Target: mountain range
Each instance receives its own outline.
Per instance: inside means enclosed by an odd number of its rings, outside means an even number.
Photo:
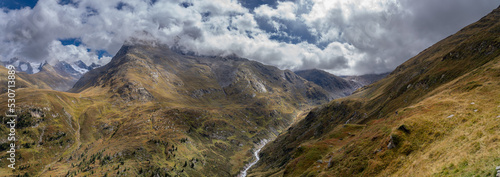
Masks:
[[[237,176],[255,159],[254,153],[259,155],[259,161],[247,171],[250,176],[494,176],[496,166],[500,165],[499,135],[500,113],[500,8],[488,15],[423,51],[399,66],[389,74],[339,77],[317,69],[293,72],[235,56],[197,56],[179,52],[155,41],[130,40],[126,42],[110,62],[103,66],[87,65],[81,61],[72,63],[63,62],[36,64],[15,59],[2,63],[15,65],[22,72],[17,73],[16,94],[17,170],[7,169],[8,161],[0,161],[0,174],[8,176],[22,175],[27,176]],[[0,157],[5,160],[10,142],[0,137]],[[3,123],[0,127],[0,134],[9,134],[8,118],[1,114]],[[6,81],[7,68],[0,67],[0,80]],[[6,86],[1,86],[0,100],[7,100]],[[261,151],[254,148],[258,145],[264,145]],[[6,112],[7,107],[0,107],[0,111]]]
[[[101,66],[94,63],[88,66],[83,62],[79,60],[70,64],[64,61],[57,61],[54,66],[50,65],[48,62],[38,63],[26,61],[17,58],[13,58],[8,61],[4,61],[0,62],[0,64],[4,66],[11,65],[15,66],[17,71],[20,71],[18,75],[21,79],[19,87],[28,87],[42,89],[48,89],[60,91],[66,91],[73,87],[73,86],[83,74],[93,69],[100,67]],[[6,89],[1,89],[0,93],[6,92]]]
[[[102,67],[86,68],[81,62],[70,64],[60,61],[55,66],[45,63],[37,73],[19,72],[17,98],[20,109],[17,113],[23,123],[18,128],[22,130],[19,153],[25,158],[18,160],[24,168],[15,173],[40,176],[120,174],[126,176],[162,174],[167,175],[221,176],[235,176],[252,158],[252,148],[256,143],[276,136],[303,113],[314,106],[324,104],[353,90],[355,82],[349,82],[325,72],[324,76],[338,79],[343,85],[325,87],[303,78],[289,70],[283,70],[246,59],[233,56],[225,57],[203,57],[183,54],[172,50],[167,46],[158,44],[127,42],[110,62]],[[350,89],[340,94],[332,93],[345,88]],[[0,149],[5,149],[8,144],[4,141]],[[89,70],[84,72],[75,67]],[[55,90],[67,90],[70,92],[61,92]],[[9,131],[4,127],[0,132]]]

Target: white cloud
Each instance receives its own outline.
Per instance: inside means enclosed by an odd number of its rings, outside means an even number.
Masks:
[[[275,9],[272,8],[267,5],[262,5],[254,10],[254,11],[257,15],[257,16],[269,18],[275,18],[289,20],[294,20],[296,19],[297,7],[295,3],[291,2],[278,2],[277,8]]]
[[[445,0],[437,2],[432,0],[413,1],[405,0],[299,0],[293,2],[278,2],[273,5],[260,5],[253,9],[247,9],[235,0],[216,0],[212,1],[194,0],[160,0],[152,5],[150,1],[132,0],[79,0],[78,6],[58,4],[58,0],[40,0],[34,9],[6,10],[0,12],[0,26],[0,60],[7,60],[14,56],[37,61],[50,60],[81,60],[87,63],[95,62],[102,63],[106,62],[111,58],[97,59],[96,50],[105,50],[112,54],[119,50],[124,41],[143,32],[147,33],[165,44],[201,55],[227,55],[234,54],[285,69],[306,69],[315,68],[324,69],[336,74],[359,74],[389,71],[424,48],[484,15],[494,8],[495,0],[468,1],[464,0]],[[58,40],[68,38],[79,38],[83,44],[79,47],[71,45],[63,46]],[[299,41],[289,43],[272,38],[277,36]],[[270,32],[261,25],[270,25],[274,32]],[[259,23],[259,19],[266,19],[266,24]],[[459,18],[454,18],[458,14]]]

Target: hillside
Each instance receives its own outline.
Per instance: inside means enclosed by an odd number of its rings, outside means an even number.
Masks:
[[[305,70],[295,71],[296,74],[302,77],[307,80],[316,84],[324,89],[329,92],[329,95],[333,98],[339,98],[344,97],[349,95],[357,89],[364,85],[362,84],[342,78],[321,70],[315,69],[311,69],[309,70]],[[363,84],[366,85],[368,84]]]
[[[292,126],[275,140],[264,147],[260,154],[261,160],[250,172],[251,176],[259,175],[284,176],[474,176],[494,176],[496,166],[500,165],[499,129],[500,121],[500,23],[500,9],[496,9],[485,17],[423,51],[398,67],[388,77],[356,91],[352,96],[335,100],[310,112],[307,117]]]
[[[119,176],[150,176],[154,175],[167,176],[236,176],[252,158],[252,150],[256,144],[263,140],[273,138],[289,125],[298,115],[315,105],[326,103],[329,99],[328,93],[319,86],[300,77],[292,72],[245,59],[234,57],[202,57],[179,54],[170,50],[167,46],[141,43],[126,43],[109,64],[88,72],[75,84],[70,93],[32,88],[21,88],[16,90],[16,100],[19,118],[19,139],[19,168],[13,174],[37,176],[102,176],[106,175]],[[11,174],[4,161],[0,161],[0,174]],[[7,155],[4,150],[8,145],[5,140],[0,142],[1,157]],[[0,133],[5,133],[10,130],[3,124],[0,128]],[[6,100],[6,94],[1,94],[0,99]]]

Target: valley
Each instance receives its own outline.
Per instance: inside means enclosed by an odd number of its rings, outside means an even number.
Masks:
[[[9,161],[0,161],[0,176],[250,176],[497,176],[495,167],[500,166],[500,29],[500,9],[498,8],[486,16],[424,50],[397,67],[392,72],[357,76],[336,76],[320,69],[291,71],[233,55],[209,56],[197,55],[169,46],[154,38],[141,39],[132,37],[126,40],[110,62],[102,66],[95,64],[88,66],[81,61],[69,63],[61,61],[51,65],[46,62],[38,65],[14,58],[2,64],[15,64],[23,71],[16,74],[16,94],[17,170],[7,168]],[[11,144],[4,138],[0,138],[0,159],[9,157],[7,151]],[[8,118],[1,114],[0,134],[9,134]],[[4,103],[8,100],[7,85],[0,85],[0,102]],[[8,69],[0,66],[0,80],[5,83]],[[8,107],[2,106],[0,112],[7,112]],[[188,8],[191,4],[184,4],[181,8]]]
[[[69,92],[52,91],[49,87],[37,87],[42,83],[49,83],[47,78],[31,78],[46,72],[43,69],[37,74],[20,74],[19,83],[26,82],[27,86],[17,89],[19,106],[20,138],[20,168],[12,174],[43,176],[90,176],[94,175],[139,176],[160,175],[215,176],[231,176],[239,174],[247,164],[254,162],[254,146],[267,139],[273,139],[299,116],[304,116],[304,111],[333,99],[330,93],[319,86],[300,77],[289,71],[240,58],[200,57],[185,55],[170,51],[167,46],[158,46],[148,43],[129,43],[124,46],[108,65],[91,70],[80,78]],[[5,133],[8,129],[3,125],[0,131]],[[3,169],[2,173],[10,174],[8,169]]]

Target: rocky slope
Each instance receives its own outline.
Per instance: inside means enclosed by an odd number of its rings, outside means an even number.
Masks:
[[[495,166],[500,165],[500,128],[500,49],[500,9],[496,9],[488,15],[423,51],[398,67],[387,77],[357,91],[351,96],[335,100],[310,112],[306,118],[291,127],[262,149],[260,162],[250,171],[250,175],[283,176],[470,176],[474,175],[491,176],[495,175]]]

